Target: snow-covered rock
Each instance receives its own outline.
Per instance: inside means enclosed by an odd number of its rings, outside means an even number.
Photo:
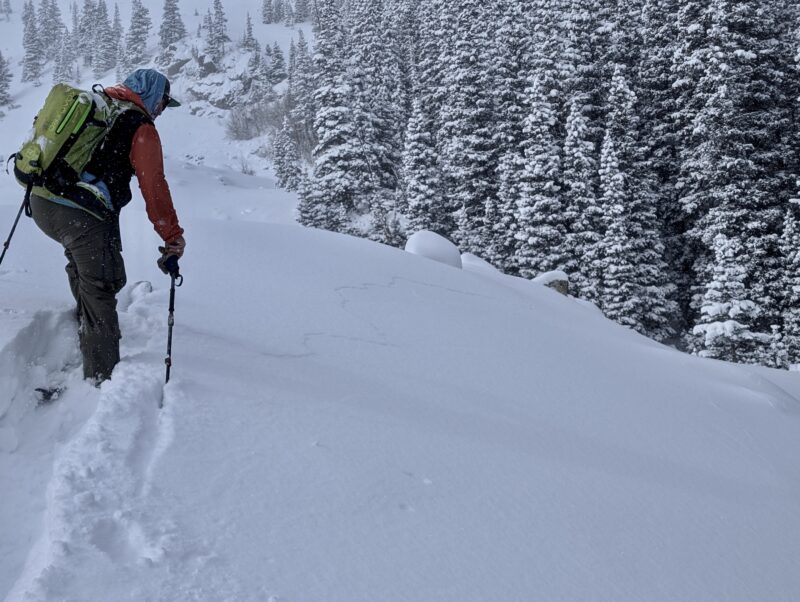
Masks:
[[[549,287],[565,295],[569,295],[569,275],[560,270],[553,270],[539,275],[531,280],[534,282]]]
[[[431,231],[422,230],[413,234],[408,240],[405,246],[405,250],[410,253],[423,256],[448,265],[461,269],[462,267],[462,256],[457,246],[447,239]]]

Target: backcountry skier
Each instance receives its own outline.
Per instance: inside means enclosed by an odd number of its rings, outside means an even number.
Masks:
[[[99,211],[80,198],[67,198],[53,194],[44,188],[34,188],[30,201],[32,216],[41,231],[64,246],[70,287],[76,300],[84,377],[98,384],[109,378],[120,358],[119,345],[120,334],[116,296],[126,283],[119,223],[119,212],[132,198],[130,187],[132,176],[136,175],[146,206],[147,215],[164,244],[158,264],[166,274],[165,260],[171,256],[181,257],[185,249],[184,231],[178,220],[164,173],[162,149],[154,121],[166,108],[180,105],[170,94],[170,83],[164,75],[153,69],[137,69],[119,85],[105,89],[106,96],[122,109],[110,127],[101,146],[97,149],[80,177],[102,193],[102,200],[107,210]]]

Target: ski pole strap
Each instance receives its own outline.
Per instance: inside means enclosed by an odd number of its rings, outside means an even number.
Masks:
[[[26,191],[23,203],[24,210],[26,217],[32,217],[32,213],[30,205],[30,199],[33,187],[33,180],[27,184]]]

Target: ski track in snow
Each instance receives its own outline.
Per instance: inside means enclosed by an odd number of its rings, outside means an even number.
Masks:
[[[44,501],[39,522],[42,530],[31,549],[5,602],[88,599],[98,582],[108,581],[109,599],[154,600],[203,599],[209,585],[185,577],[187,573],[202,574],[204,565],[214,561],[214,555],[178,536],[178,526],[170,517],[150,511],[145,501],[160,498],[152,486],[152,476],[160,456],[169,448],[174,432],[171,405],[185,401],[178,382],[164,388],[163,353],[159,348],[166,345],[164,291],[153,292],[149,283],[136,283],[121,293],[119,305],[122,330],[122,360],[110,380],[98,390],[82,381],[75,322],[70,312],[38,314],[0,353],[0,381],[11,383],[12,394],[0,401],[0,450],[3,473],[26,468],[20,464],[20,453],[31,438],[44,442],[38,447],[46,449],[48,439],[54,461],[51,474],[40,480]],[[53,382],[54,377],[69,388],[52,406],[36,409],[33,388]],[[42,414],[58,414],[37,437],[31,437],[42,422]],[[153,581],[142,583],[136,576],[145,568],[154,568]],[[236,592],[229,583],[216,590]],[[72,412],[74,403],[84,408],[82,412]],[[218,599],[236,599],[234,594],[226,594]]]

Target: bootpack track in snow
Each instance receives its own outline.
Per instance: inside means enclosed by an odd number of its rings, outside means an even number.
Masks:
[[[9,383],[0,402],[0,477],[10,513],[0,516],[0,549],[5,583],[15,583],[5,600],[35,600],[58,599],[66,592],[81,592],[81,584],[73,582],[82,565],[158,564],[165,559],[165,550],[177,547],[176,526],[168,517],[150,515],[140,501],[155,494],[151,489],[152,467],[170,443],[173,431],[169,402],[181,397],[179,379],[164,387],[163,350],[165,327],[161,299],[163,291],[154,294],[149,283],[143,282],[127,288],[120,297],[123,359],[112,378],[97,389],[82,380],[75,321],[71,311],[39,312],[0,352],[0,382]],[[55,385],[65,389],[60,399],[44,406],[36,403],[35,388]],[[15,475],[27,474],[26,482],[35,484],[24,491],[14,485]],[[33,543],[28,551],[15,548],[21,540]],[[41,531],[21,534],[19,530],[40,525]],[[40,467],[51,466],[49,474]]]

